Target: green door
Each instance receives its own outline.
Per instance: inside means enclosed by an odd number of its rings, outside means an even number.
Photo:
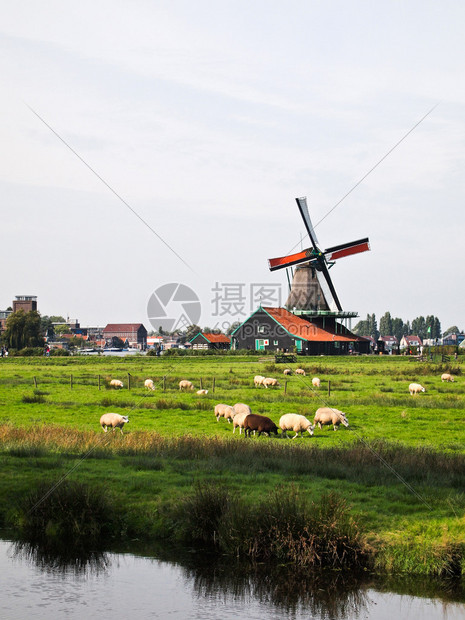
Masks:
[[[265,349],[265,340],[263,339],[256,339],[255,343],[256,349],[254,350],[260,351],[264,351]]]
[[[297,340],[295,341],[296,347],[297,353],[302,352],[302,340]]]

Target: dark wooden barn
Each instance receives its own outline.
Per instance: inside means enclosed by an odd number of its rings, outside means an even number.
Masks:
[[[223,349],[229,350],[231,345],[231,339],[223,334],[205,333],[200,332],[189,341],[192,345],[193,349]]]
[[[333,318],[319,319],[310,321],[295,315],[284,308],[260,307],[231,334],[231,348],[237,349],[268,350],[286,352],[296,352],[303,355],[342,355],[352,353],[369,353],[370,345],[368,340],[351,333],[348,329]]]

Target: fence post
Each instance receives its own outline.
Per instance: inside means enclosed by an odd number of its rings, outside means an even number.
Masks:
[[[36,389],[37,387],[37,381],[35,376],[34,375],[33,379],[35,387]]]
[[[328,397],[332,396],[331,395],[331,382],[332,381],[328,380]]]
[[[287,383],[288,383],[286,379],[284,386],[284,394],[287,394]]]
[[[200,379],[200,389],[203,389],[202,378],[201,376]]]
[[[74,388],[73,387],[73,376],[71,373],[70,378],[70,389]]]
[[[101,377],[99,373],[98,378],[98,389],[100,392],[101,386]]]
[[[128,371],[127,375],[128,377],[128,390],[132,389],[131,388],[131,375]]]
[[[165,392],[166,388],[166,376],[163,376],[163,392]]]

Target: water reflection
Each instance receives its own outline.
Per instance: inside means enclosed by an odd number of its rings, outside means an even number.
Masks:
[[[4,601],[14,599],[15,609],[28,609],[31,604],[39,605],[47,618],[64,609],[68,618],[82,618],[85,609],[101,610],[98,618],[124,619],[136,611],[139,618],[193,618],[205,620],[244,616],[252,620],[343,619],[375,618],[380,619],[418,615],[438,619],[465,618],[465,607],[453,603],[463,603],[465,599],[463,584],[459,581],[380,578],[370,574],[336,571],[308,571],[292,566],[256,564],[252,567],[202,553],[157,548],[148,553],[146,549],[131,549],[129,553],[91,551],[78,554],[63,550],[58,554],[28,542],[8,543],[8,557],[15,562],[15,573],[10,563],[4,590],[0,595],[0,610],[9,609]]]
[[[81,551],[77,554],[75,550],[62,548],[60,552],[26,542],[17,541],[12,543],[10,551],[11,557],[18,561],[22,561],[35,566],[45,572],[61,573],[65,575],[73,574],[77,576],[84,575],[98,575],[107,571],[111,566],[110,556],[107,552],[89,550],[85,552]]]

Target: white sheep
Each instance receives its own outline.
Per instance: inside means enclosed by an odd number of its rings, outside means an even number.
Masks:
[[[441,378],[442,382],[446,381],[447,382],[454,382],[454,378],[451,374],[447,373],[443,373],[441,376]]]
[[[201,389],[197,390],[196,394],[199,395],[206,395],[208,394],[208,390],[206,389]]]
[[[265,379],[266,378],[260,375],[258,375],[254,377],[254,386],[256,387],[260,387],[258,386],[263,385],[263,382]]]
[[[292,373],[291,369],[288,369],[288,368],[284,370],[283,373],[285,375],[291,375]]]
[[[293,439],[297,438],[300,431],[302,438],[304,432],[307,431],[309,432],[310,436],[313,436],[313,431],[314,427],[311,423],[305,416],[297,414],[291,413],[282,415],[279,421],[279,427],[281,428],[283,437],[287,438],[287,431],[292,431],[296,433]]]
[[[247,412],[241,412],[243,413],[236,414],[233,419],[233,434],[238,426],[240,430],[239,429],[240,435],[242,432],[243,427],[244,429],[244,424],[245,418],[250,414]]]
[[[264,388],[272,387],[276,387],[280,386],[279,381],[278,383],[277,379],[268,377],[269,378],[264,378],[262,383],[266,387]]]
[[[233,407],[234,411],[234,415],[237,415],[243,413],[252,414],[250,406],[247,405],[243,403],[236,403]]]
[[[185,380],[181,380],[179,383],[179,390],[183,391],[184,390],[192,390],[195,388],[194,387],[191,381]]]
[[[305,370],[300,368],[299,368],[295,370],[295,374],[297,374],[305,376],[306,374]]]
[[[221,416],[228,420],[229,424],[236,414],[235,410],[232,406],[225,404],[217,404],[214,409],[214,412],[218,423]]]
[[[314,428],[317,424],[321,430],[323,425],[328,425],[332,424],[335,432],[341,423],[348,428],[349,423],[345,413],[336,409],[329,407],[323,407],[316,410],[314,421]]]
[[[114,379],[110,381],[110,386],[116,389],[119,389],[123,388],[123,382],[119,380]]]
[[[146,379],[144,383],[144,387],[150,390],[155,390],[154,384],[153,380],[149,379]]]
[[[426,391],[424,387],[419,384],[415,383],[411,383],[409,386],[409,389],[410,395],[414,395],[420,393],[420,392],[424,392]]]
[[[123,435],[123,430],[124,424],[129,423],[129,418],[116,413],[106,413],[101,416],[100,420],[100,424],[105,433],[107,429],[111,427],[114,433],[115,428],[119,428]]]
[[[315,377],[312,380],[312,386],[318,388],[320,388],[320,383],[321,383],[319,378]]]

